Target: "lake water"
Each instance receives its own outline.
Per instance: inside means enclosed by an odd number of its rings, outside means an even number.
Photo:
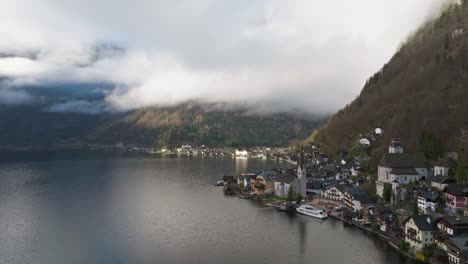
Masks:
[[[222,189],[213,186],[214,181],[224,175],[280,166],[271,161],[220,159],[190,159],[124,158],[106,159],[50,159],[0,162],[0,263],[110,263],[221,263],[225,264],[254,263],[344,263],[351,264],[406,263],[403,259],[382,242],[371,238],[358,230],[344,226],[341,222],[331,219],[323,221],[300,215],[288,215],[236,197],[223,196]]]

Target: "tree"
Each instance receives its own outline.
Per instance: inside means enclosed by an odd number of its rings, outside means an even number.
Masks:
[[[418,206],[417,199],[415,199],[413,205],[413,214],[415,215],[419,215],[419,210]]]
[[[429,132],[425,131],[421,133],[420,142],[421,147],[423,150],[425,155],[427,159],[435,160],[441,156],[442,156],[443,152],[443,146],[439,138]]]
[[[459,152],[458,158],[456,171],[455,174],[456,179],[458,183],[464,183],[467,181],[466,168],[466,158],[464,153],[464,149],[461,149]]]
[[[294,201],[294,192],[292,187],[290,187],[287,194],[287,201],[291,202]]]
[[[299,204],[302,202],[303,197],[299,192],[296,197],[296,203]]]
[[[387,201],[387,203],[391,201],[391,199],[392,189],[390,184],[386,184],[384,185],[383,198],[386,203]]]
[[[407,252],[409,248],[409,243],[404,240],[400,240],[400,242],[399,246],[400,250],[405,251],[403,252]]]

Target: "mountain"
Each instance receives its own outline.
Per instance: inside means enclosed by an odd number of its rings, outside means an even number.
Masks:
[[[426,23],[405,42],[385,65],[367,81],[358,97],[328,120],[311,138],[324,146],[326,152],[336,156],[343,150],[352,151],[361,136],[370,136],[377,127],[384,128],[383,137],[376,140],[369,154],[379,158],[393,137],[399,136],[407,151],[425,151],[428,145],[441,145],[441,149],[447,151],[458,151],[463,143],[466,147],[468,131],[468,4],[452,4],[437,18]]]
[[[285,113],[275,114],[258,114],[252,113],[247,109],[239,108],[223,109],[207,105],[182,104],[177,106],[167,107],[151,107],[140,109],[116,116],[108,120],[104,123],[94,128],[80,139],[87,143],[115,144],[119,143],[143,146],[173,146],[185,144],[216,146],[230,146],[234,147],[243,146],[287,146],[291,141],[304,140],[307,136],[307,132],[319,126],[319,121],[302,116]]]
[[[227,110],[208,105],[186,104],[169,107],[149,107],[122,113],[88,113],[82,110],[78,112],[64,112],[50,111],[50,104],[32,104],[30,105],[7,105],[0,106],[0,147],[14,148],[23,147],[55,147],[80,146],[90,144],[113,145],[119,143],[138,146],[174,146],[187,143],[197,145],[204,144],[210,146],[243,146],[247,147],[259,145],[270,146],[286,146],[293,141],[304,140],[307,136],[307,132],[319,127],[320,119],[313,119],[304,116],[285,113],[273,114],[255,114],[244,108],[231,108]]]
[[[49,147],[54,145],[66,143],[72,138],[81,136],[91,129],[95,127],[102,121],[107,119],[107,115],[94,115],[78,113],[72,113],[52,112],[44,111],[40,105],[20,105],[6,106],[0,106],[0,147]]]

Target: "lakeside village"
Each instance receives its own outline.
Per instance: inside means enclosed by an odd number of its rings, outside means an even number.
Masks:
[[[86,147],[90,150],[109,151],[113,152],[134,153],[147,154],[151,155],[172,156],[197,157],[222,157],[245,158],[273,159],[282,160],[289,163],[293,163],[296,161],[291,160],[291,156],[288,155],[288,148],[272,147],[254,147],[247,149],[239,149],[228,147],[209,147],[204,145],[194,146],[187,144],[182,145],[179,147],[167,147],[159,148],[141,147],[129,145],[127,146],[121,143],[113,145],[97,145],[91,144]]]
[[[216,184],[223,186],[226,194],[259,201],[280,211],[297,212],[323,219],[330,217],[343,221],[344,225],[357,227],[383,240],[400,253],[411,259],[428,263],[468,263],[468,185],[458,184],[452,175],[457,163],[456,157],[452,156],[438,158],[434,161],[428,161],[423,153],[406,153],[400,140],[395,138],[389,143],[388,150],[381,159],[376,169],[377,175],[366,173],[357,158],[337,162],[320,153],[320,147],[313,144],[304,147],[296,154],[289,154],[288,162],[298,167],[294,169],[271,169],[255,173],[246,173],[236,176],[225,176]],[[359,142],[366,145],[370,142]]]

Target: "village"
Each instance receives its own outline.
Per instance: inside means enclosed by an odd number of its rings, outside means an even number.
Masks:
[[[288,162],[292,168],[272,169],[233,176],[226,176],[217,184],[223,186],[226,194],[236,195],[245,199],[252,199],[274,207],[281,211],[296,212],[295,208],[304,205],[311,205],[322,210],[330,217],[342,221],[345,225],[359,228],[385,241],[398,252],[411,259],[428,263],[468,263],[468,186],[457,182],[454,176],[457,162],[457,156],[449,153],[435,160],[428,160],[423,153],[406,153],[403,144],[397,137],[388,143],[388,150],[382,157],[374,173],[368,173],[361,163],[362,157],[335,161],[322,154],[319,146],[312,143],[302,147],[295,153],[284,154],[280,159]],[[358,143],[362,148],[368,146],[374,139],[361,138]],[[383,131],[376,129],[375,136]]]

